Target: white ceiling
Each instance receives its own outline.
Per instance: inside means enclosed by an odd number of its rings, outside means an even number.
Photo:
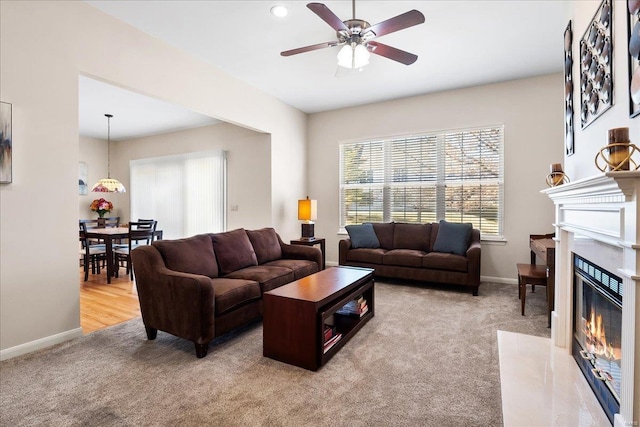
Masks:
[[[79,131],[80,135],[103,139],[107,139],[108,122],[105,114],[111,114],[111,140],[115,141],[134,138],[184,129],[198,127],[218,123],[219,121],[178,106],[142,95],[89,78],[80,75],[79,82]]]
[[[436,1],[356,1],[356,17],[374,24],[413,9],[422,11],[427,21],[423,24],[380,37],[377,41],[418,55],[417,63],[407,66],[373,54],[371,62],[363,71],[336,78],[338,46],[287,57],[279,56],[281,51],[337,39],[335,31],[306,7],[307,1],[156,1],[152,0],[106,1],[84,0],[103,11],[199,58],[307,113],[312,113],[385,100],[527,77],[562,71],[563,33],[567,23],[565,9],[568,2],[558,0]],[[342,20],[351,19],[351,1],[324,1],[326,5]],[[277,18],[268,12],[275,3],[285,5],[290,11],[286,18]],[[104,108],[97,113],[105,127]],[[115,116],[112,125],[112,135],[116,133]]]

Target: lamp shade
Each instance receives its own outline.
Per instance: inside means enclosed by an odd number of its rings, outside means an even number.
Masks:
[[[312,221],[317,219],[317,200],[312,200],[308,198],[298,201],[298,219],[306,221]]]
[[[109,178],[102,179],[93,186],[91,190],[93,192],[111,192],[122,193],[126,192],[125,186],[117,180]]]

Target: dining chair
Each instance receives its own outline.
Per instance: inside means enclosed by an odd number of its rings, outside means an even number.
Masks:
[[[84,272],[84,281],[88,281],[89,267],[91,265],[92,274],[100,274],[100,262],[106,262],[106,248],[104,244],[96,244],[92,243],[92,240],[86,237],[87,227],[87,223],[81,220],[79,223],[79,239],[81,243],[81,249],[79,252],[82,257]]]
[[[105,227],[119,227],[120,223],[120,218],[119,216],[116,216],[112,217],[106,217],[105,220]]]
[[[131,279],[133,280],[133,272],[130,255],[132,250],[139,246],[148,245],[153,242],[155,230],[158,222],[152,219],[151,221],[137,222],[129,222],[128,227],[128,245],[125,247],[119,247],[114,249],[116,278],[118,276],[118,272],[121,262],[125,263],[126,269],[126,273],[129,274]]]

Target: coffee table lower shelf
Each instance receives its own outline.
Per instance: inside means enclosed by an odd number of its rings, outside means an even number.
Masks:
[[[315,371],[329,360],[375,315],[373,270],[369,269],[346,267],[333,267],[271,291],[264,293],[263,340],[263,355],[270,358],[307,369]],[[336,314],[337,310],[360,295],[367,301],[368,311],[361,317],[349,317]],[[342,337],[324,353],[324,324],[333,324]]]

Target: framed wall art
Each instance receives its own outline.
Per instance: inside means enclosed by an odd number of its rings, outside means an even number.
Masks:
[[[613,14],[611,0],[603,0],[580,41],[580,110],[581,128],[584,129],[612,106],[614,102],[613,97],[613,40],[612,36]]]
[[[88,170],[87,163],[85,162],[79,162],[79,171],[78,169],[79,175],[79,195],[87,195],[88,193],[88,189],[87,180]]]
[[[640,116],[640,0],[627,0],[628,10],[628,46],[629,56],[628,60],[629,76],[629,101],[630,117],[636,117]]]
[[[3,184],[12,182],[12,106],[10,103],[0,102],[0,183]]]
[[[573,91],[572,68],[573,63],[572,52],[572,35],[571,21],[569,21],[564,33],[564,71],[565,117],[565,152],[567,156],[573,155],[575,151],[574,142],[573,115]]]

